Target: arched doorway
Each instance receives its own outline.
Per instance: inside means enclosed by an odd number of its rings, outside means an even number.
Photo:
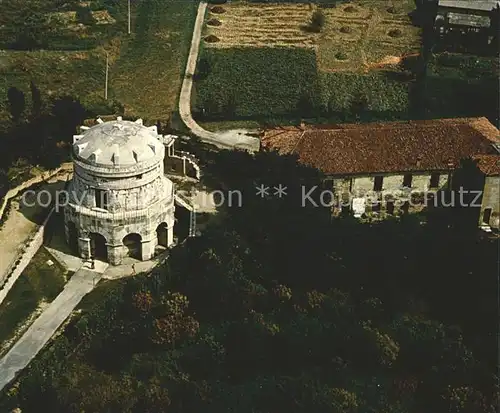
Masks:
[[[138,260],[142,260],[142,239],[140,235],[136,233],[131,233],[123,238],[123,243],[128,250],[127,255]]]
[[[77,226],[71,221],[67,223],[67,241],[71,252],[75,254],[78,254],[78,233],[76,227]]]
[[[167,248],[168,246],[168,227],[166,223],[160,223],[157,228],[156,232],[157,232],[158,245]]]
[[[107,261],[107,250],[106,241],[105,237],[98,233],[91,232],[89,234],[90,242],[90,246],[91,258],[103,261]]]

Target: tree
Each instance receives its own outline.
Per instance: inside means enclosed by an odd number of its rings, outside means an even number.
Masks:
[[[36,118],[40,116],[42,111],[42,104],[41,95],[40,91],[33,81],[32,82],[31,80],[30,85],[32,104],[32,118]]]
[[[500,52],[500,39],[499,35],[500,29],[500,6],[498,3],[495,8],[490,12],[490,36],[493,38],[491,43],[494,47],[493,51],[494,51],[497,56]]]
[[[211,70],[211,67],[210,62],[206,57],[202,57],[197,64],[196,71],[196,76],[195,76],[197,80],[203,80],[207,78]]]
[[[5,27],[6,40],[10,47],[17,50],[32,50],[47,46],[49,36],[55,29],[49,24],[49,14],[46,10],[43,2],[36,0],[13,0],[9,2],[9,7],[5,7],[2,14],[2,22]]]
[[[350,106],[350,110],[351,114],[354,118],[359,119],[366,113],[369,108],[369,104],[370,104],[368,96],[363,92],[359,92],[354,96]]]
[[[7,94],[9,110],[13,121],[15,122],[19,122],[23,113],[25,109],[25,99],[24,92],[19,89],[15,87],[9,87]]]
[[[92,25],[96,22],[91,10],[90,7],[86,6],[79,6],[76,11],[76,18],[78,22],[78,23],[86,25]]]
[[[326,20],[324,13],[320,10],[316,10],[313,14],[309,26],[309,30],[313,32],[320,32],[323,28],[325,24]]]
[[[314,116],[315,107],[314,97],[310,90],[305,90],[301,95],[297,104],[297,112],[299,116],[306,118],[310,118]]]
[[[184,336],[192,337],[198,332],[199,324],[194,318],[186,314],[189,304],[189,302],[186,297],[178,293],[172,293],[165,296],[160,306],[160,312],[154,323],[154,334],[152,338],[153,342],[160,345],[165,344],[172,345]]]
[[[58,128],[59,137],[64,140],[71,142],[73,136],[76,132],[76,128],[83,123],[86,116],[86,111],[79,101],[70,96],[63,96],[53,101],[51,112],[55,118],[55,122]]]

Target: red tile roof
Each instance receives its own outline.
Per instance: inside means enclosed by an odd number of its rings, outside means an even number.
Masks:
[[[472,158],[477,161],[478,168],[482,171],[485,175],[490,176],[500,175],[500,153],[495,155],[477,155]]]
[[[281,154],[294,154],[298,156],[299,162],[316,168],[328,175],[336,175],[430,171],[447,171],[452,163],[456,168],[462,159],[478,154],[497,154],[492,144],[500,144],[500,132],[485,118],[462,118],[453,119],[360,124],[346,124],[319,126],[293,127],[284,127],[265,131],[262,138],[262,147],[277,151]]]

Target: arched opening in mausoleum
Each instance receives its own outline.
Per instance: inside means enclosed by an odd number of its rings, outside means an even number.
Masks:
[[[160,223],[157,228],[156,232],[157,232],[158,245],[167,248],[168,246],[168,227],[166,223]]]
[[[103,261],[107,261],[107,251],[106,240],[104,236],[98,233],[91,232],[90,234],[89,232],[91,257],[95,259]]]
[[[136,233],[131,233],[123,238],[123,243],[127,249],[127,256],[140,260],[142,259],[142,239],[140,235]]]

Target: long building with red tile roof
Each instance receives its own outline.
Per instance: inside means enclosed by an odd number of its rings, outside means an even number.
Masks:
[[[464,159],[475,159],[479,168],[486,178],[480,221],[486,225],[498,221],[500,192],[500,131],[485,118],[469,118],[428,120],[359,124],[345,124],[273,128],[263,132],[261,140],[262,149],[295,156],[301,164],[320,170],[331,184],[332,192],[343,199],[349,194],[348,210],[353,210],[356,216],[404,213],[409,210],[408,204],[415,206],[411,201],[411,195],[417,193],[419,199],[424,199],[431,192],[447,186],[454,172]],[[335,214],[345,209],[346,205],[332,207]],[[394,208],[398,200],[401,208]],[[371,194],[369,199],[366,194]]]

